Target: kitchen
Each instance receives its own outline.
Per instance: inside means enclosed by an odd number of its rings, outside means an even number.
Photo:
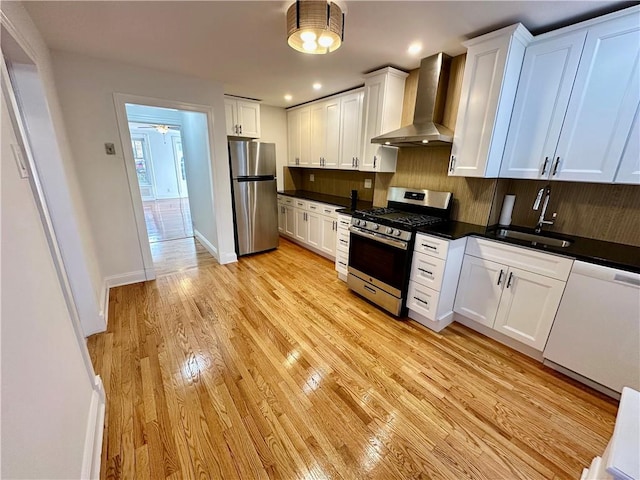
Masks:
[[[340,196],[346,199],[346,207],[350,201],[348,197],[352,189],[358,190],[358,195],[361,200],[368,201],[375,205],[384,205],[389,191],[391,187],[401,186],[416,189],[422,189],[427,188],[431,190],[453,192],[454,201],[450,213],[454,220],[483,226],[495,224],[500,215],[504,194],[515,194],[517,198],[514,209],[512,224],[533,227],[540,216],[540,212],[533,212],[533,218],[530,212],[537,193],[547,183],[543,182],[541,186],[528,181],[488,178],[448,177],[447,170],[452,167],[449,163],[449,153],[447,147],[430,147],[426,149],[420,148],[401,148],[398,153],[396,173],[374,172],[363,173],[354,171],[346,172],[333,172],[329,170],[325,170],[321,167],[310,170],[293,166],[288,168],[288,173],[284,173],[284,189],[294,189],[307,191],[316,189],[322,193]],[[563,183],[557,182],[552,182],[552,191],[548,207],[549,219],[551,212],[558,211],[558,216],[554,230],[560,227],[559,232],[572,236],[598,238],[591,232],[584,232],[574,228],[582,226],[596,230],[606,237],[601,239],[611,241],[615,243],[633,243],[624,236],[631,234],[624,228],[617,228],[625,222],[615,222],[611,217],[624,214],[615,202],[620,202],[624,207],[637,210],[637,206],[633,203],[634,199],[633,190],[629,193],[625,189],[633,187],[610,185],[599,185],[591,183],[585,184],[571,184],[567,183],[568,187]],[[305,267],[309,266],[310,272],[326,282],[329,293],[343,296],[348,291],[344,288],[344,284],[336,284],[328,280],[327,273],[322,269],[327,267],[326,262],[317,260],[310,254],[290,244],[281,249],[293,255],[298,259],[300,254],[305,261]],[[390,317],[373,307],[363,302],[348,307],[357,318],[375,331],[378,327],[372,322]],[[593,199],[601,196],[603,191],[608,198],[610,205],[595,203],[597,209],[602,208],[608,217],[602,215],[598,212],[597,219],[603,219],[607,218],[610,220],[603,220],[600,226],[592,224],[597,222],[585,222],[584,217],[579,218],[592,212],[581,212],[582,204],[594,204]],[[82,63],[68,55],[63,53],[57,53],[57,74],[59,79],[66,80],[68,76],[64,72],[65,68],[69,68],[69,77],[75,68]],[[405,324],[397,326],[392,324],[381,328],[390,329],[387,333],[394,339],[399,334],[396,328],[403,330],[409,328],[423,333],[422,337],[416,337],[415,341],[423,345],[430,338],[426,329],[421,330],[417,327],[401,326]],[[265,286],[248,275],[248,263],[243,261],[236,266],[232,265],[228,267],[230,272],[235,272],[239,275],[244,275],[244,279],[257,289]],[[285,266],[289,269],[292,279],[285,283],[291,288],[295,288],[293,280],[302,280],[307,278],[295,270],[297,264],[286,261],[280,253],[276,253],[279,262],[283,262],[282,267],[272,266],[277,269]],[[548,475],[550,471],[543,469],[542,458],[531,459],[533,454],[531,450],[528,451],[529,464],[534,463],[538,466],[537,475],[530,470],[524,476],[543,476]],[[328,373],[318,366],[314,377],[308,382],[312,386],[321,385],[324,380],[330,386],[332,380],[328,377],[322,380],[322,376]],[[454,324],[443,329],[443,335],[464,336],[470,335],[468,330],[464,330]],[[334,389],[346,403],[353,402],[352,395],[346,387],[334,385]],[[381,465],[387,465],[381,470],[377,470],[378,474],[385,471],[388,476],[400,476],[400,471],[387,470],[392,463],[388,459],[379,461]],[[300,356],[300,350],[292,349],[288,354],[287,360],[291,368],[294,368]],[[411,359],[406,367],[407,371],[399,375],[407,382],[406,375],[419,366],[421,362]],[[375,411],[365,407],[365,411],[357,410],[363,406],[350,404],[363,418],[367,418]],[[570,209],[572,204],[569,200],[575,200],[574,206],[578,212],[578,217],[572,225],[569,220],[574,216],[566,213]],[[536,368],[523,357],[517,356],[518,360],[527,371],[533,372]],[[508,349],[492,343],[494,349],[505,358],[510,355]],[[353,454],[356,446],[347,442],[345,446],[345,455]],[[492,471],[500,471],[504,474],[504,470],[495,470],[501,462],[497,461],[490,467],[486,467],[485,473]],[[248,325],[244,327],[244,334],[250,333],[252,337],[262,330],[251,330]],[[256,256],[254,260],[264,266],[270,263],[268,259]],[[64,97],[70,99],[69,91],[71,83],[63,82],[68,84],[61,87],[65,92]],[[259,315],[257,308],[247,303],[246,308],[255,315]],[[116,289],[115,293],[121,300],[125,298],[121,295],[126,295],[124,289]],[[125,457],[108,456],[109,465],[114,465],[118,458]],[[309,349],[304,349],[303,359],[308,363],[310,356]],[[361,432],[354,423],[349,431],[354,435]],[[311,293],[313,289],[305,285],[301,285],[302,292]],[[313,309],[323,316],[327,314],[321,307],[317,306]],[[405,419],[399,420],[403,429],[410,429]],[[198,355],[203,353],[195,354],[193,366],[198,366],[200,361]],[[389,440],[381,440],[385,444],[384,449],[394,448],[393,443],[385,443]],[[158,284],[164,288],[170,281],[166,280],[158,280]],[[384,439],[384,424],[382,429],[375,438]],[[278,294],[285,298],[290,298],[283,290],[277,289]],[[301,451],[301,455],[307,455],[309,451],[300,444]],[[345,459],[339,460],[334,459],[341,468],[345,465]],[[627,214],[627,225],[633,229],[632,219]],[[371,180],[372,188],[368,189],[364,187],[366,180]],[[397,427],[393,427],[391,419],[389,419],[388,427],[395,433]],[[266,300],[261,300],[270,305],[269,311],[273,313],[275,307]],[[187,398],[190,405],[194,405],[194,397],[190,395]],[[188,327],[187,336],[198,335]],[[458,115],[449,110],[449,117],[455,119]],[[581,390],[575,384],[567,383],[572,389]],[[277,393],[278,402],[284,402],[281,393]],[[315,441],[326,442],[326,437],[320,436]],[[405,477],[413,475],[408,470],[403,472]],[[332,414],[340,416],[345,414],[335,410]],[[445,448],[444,444],[438,442],[437,449]],[[248,457],[243,465],[248,466],[251,462]],[[263,282],[270,282],[274,279],[265,277]],[[322,341],[321,345],[328,349],[330,347]],[[317,391],[316,395],[322,395],[322,388]],[[584,195],[582,201],[575,193]],[[286,468],[277,461],[278,468]],[[327,468],[328,462],[322,462],[323,467]],[[302,337],[297,337],[299,342],[302,346]],[[216,300],[211,300],[210,305],[215,305]],[[256,324],[251,328],[256,329],[261,328]],[[264,134],[260,139],[269,140]],[[314,182],[310,178],[310,174],[314,174]],[[289,331],[297,335],[301,334],[297,331]],[[438,371],[430,371],[434,375],[438,375]],[[404,116],[412,117],[411,111]],[[594,451],[592,456],[603,452]],[[200,342],[206,342],[205,338],[201,337]],[[298,464],[304,463],[303,459],[299,459]],[[272,348],[265,344],[261,344],[265,348]],[[263,429],[266,425],[260,424],[259,428]],[[77,108],[73,106],[65,106],[65,108]],[[228,281],[232,278],[223,275]],[[141,294],[145,294],[140,290],[135,290]],[[324,295],[323,300],[330,301]],[[469,352],[473,351],[473,347],[469,347]],[[373,348],[368,343],[366,348]],[[272,350],[273,355],[277,355],[276,351]],[[317,327],[309,325],[312,330]],[[598,435],[606,436],[606,432]],[[524,469],[527,465],[519,465]],[[579,475],[579,471],[575,471],[575,475]],[[322,456],[313,455],[318,459]],[[560,377],[555,377],[554,383]],[[584,451],[579,454],[584,457]],[[433,472],[439,469],[435,466]],[[90,180],[86,176],[83,180]],[[616,192],[610,196],[609,192]],[[414,322],[407,322],[408,326]],[[99,65],[94,65],[97,70]],[[545,225],[545,230],[550,228]],[[182,287],[187,289],[187,284]],[[173,347],[178,347],[173,342]],[[205,401],[202,396],[200,401]],[[221,437],[217,440],[224,441]],[[462,90],[462,84],[458,87]],[[456,125],[454,120],[452,127]],[[339,352],[335,351],[339,358]],[[545,382],[549,380],[545,376]],[[131,465],[125,465],[128,469]],[[287,175],[292,177],[288,180]],[[199,309],[204,307],[200,304]],[[286,469],[282,472],[291,471]],[[205,306],[205,310],[210,307]],[[330,335],[329,330],[326,335]],[[483,340],[473,340],[479,342]],[[288,388],[293,388],[290,384]],[[411,104],[416,102],[407,102]],[[298,299],[298,301],[307,301]],[[556,386],[560,385],[559,381]]]

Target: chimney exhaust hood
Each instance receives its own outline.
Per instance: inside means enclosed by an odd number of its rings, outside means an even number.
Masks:
[[[373,143],[394,146],[434,146],[452,144],[454,132],[440,124],[442,122],[446,98],[451,61],[451,57],[443,53],[439,53],[421,60],[419,74],[414,117],[412,124],[376,137],[370,140]]]

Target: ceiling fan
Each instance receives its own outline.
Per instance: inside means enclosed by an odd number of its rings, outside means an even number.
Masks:
[[[154,129],[160,133],[164,135],[170,131],[171,130],[180,131],[180,126],[161,124],[149,124],[151,125],[137,127],[137,128],[142,129]]]

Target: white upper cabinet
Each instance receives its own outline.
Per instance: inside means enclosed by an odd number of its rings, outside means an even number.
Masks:
[[[225,114],[226,132],[228,136],[236,136],[250,138],[260,138],[260,104],[257,102],[226,97],[224,98],[225,110]]]
[[[394,68],[388,67],[365,75],[364,106],[364,114],[363,155],[361,161],[356,161],[356,166],[360,171],[396,172],[397,148],[371,143],[371,139],[387,132],[400,128],[404,95],[405,80],[408,74]]]
[[[640,45],[640,23],[636,14],[608,21],[589,29],[583,52],[556,152],[552,174],[552,179],[592,182],[609,182],[613,181],[640,99],[640,73],[639,69]]]
[[[500,177],[537,179],[548,177],[553,163],[553,156],[562,125],[586,37],[585,30],[533,43],[527,47],[524,60],[500,173]]]
[[[310,145],[310,118],[311,114],[309,105],[287,112],[288,130],[288,165],[309,165],[311,160]]]
[[[613,182],[621,162],[625,158],[626,145],[633,147],[632,127],[640,99],[640,25],[637,6],[624,12],[612,14],[600,20],[589,21],[582,26],[568,27],[559,32],[546,34],[528,47],[517,94],[500,176],[508,178],[526,178],[608,183]],[[635,177],[631,176],[621,182],[628,182]]]
[[[338,167],[344,169],[355,169],[362,156],[362,134],[363,112],[363,99],[364,95],[363,91],[358,91],[346,95],[342,98],[339,135],[340,135],[340,152],[338,162]]]
[[[616,183],[640,184],[640,106],[636,111],[636,113],[629,137],[626,144],[615,180]]]
[[[516,24],[466,42],[464,45],[468,48],[449,169],[449,175],[471,177],[498,177],[519,77],[526,46],[533,38],[522,24]]]
[[[310,106],[311,112],[310,121],[311,125],[310,130],[311,131],[310,142],[311,158],[310,165],[316,167],[337,168],[339,155],[339,140],[340,116],[341,100],[339,97],[318,103],[315,103]]]

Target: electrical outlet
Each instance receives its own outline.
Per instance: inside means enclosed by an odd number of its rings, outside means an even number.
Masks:
[[[105,151],[107,155],[116,155],[114,143],[105,143]]]
[[[364,182],[364,188],[372,188],[372,180],[370,179],[365,179]]]
[[[310,174],[310,177],[309,178],[311,182],[314,182],[315,180],[314,174]]]

